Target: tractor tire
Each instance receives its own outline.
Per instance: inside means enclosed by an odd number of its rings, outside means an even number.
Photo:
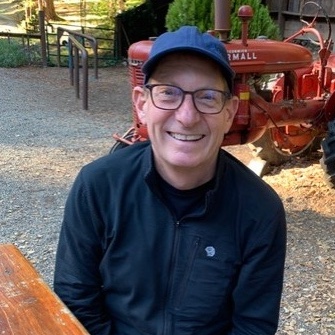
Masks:
[[[327,136],[321,143],[323,154],[322,158],[320,160],[321,167],[323,168],[324,172],[324,178],[326,182],[329,187],[334,189],[335,187],[335,125],[334,121],[333,121],[328,124],[328,127],[329,131]]]

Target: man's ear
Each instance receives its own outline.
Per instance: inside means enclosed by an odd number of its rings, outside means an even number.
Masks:
[[[239,100],[237,96],[233,96],[231,99],[231,102],[229,110],[229,118],[233,120],[237,112],[239,105]]]
[[[229,101],[226,107],[226,118],[225,122],[226,126],[226,130],[225,133],[227,133],[231,127],[235,116],[237,112],[239,105],[239,100],[237,96],[233,96]]]
[[[144,88],[140,87],[141,86],[136,86],[133,90],[132,95],[132,99],[138,118],[141,123],[145,125],[146,123],[146,104],[148,95]]]

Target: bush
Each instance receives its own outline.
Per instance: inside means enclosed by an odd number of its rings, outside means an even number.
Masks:
[[[0,39],[0,67],[11,68],[23,66],[28,65],[30,62],[29,55],[25,50],[23,46],[15,41],[16,40],[11,40],[10,42],[6,39]]]
[[[238,14],[238,10],[241,6],[246,4],[251,6],[253,10],[253,17],[249,24],[249,38],[255,38],[262,35],[272,39],[279,39],[279,29],[270,16],[268,8],[260,3],[260,0],[233,0],[234,5],[234,9],[231,16],[231,24],[232,22],[231,31],[231,38],[240,38],[241,30],[241,22],[237,15]]]
[[[206,31],[210,29],[213,21],[212,19],[214,11],[212,7],[213,7],[214,0],[195,0],[191,1],[187,0],[174,0],[169,6],[166,18],[166,27],[168,31],[173,31],[184,25],[190,25],[197,26],[202,32]]]
[[[175,0],[170,4],[166,19],[166,27],[168,31],[173,31],[184,25],[194,25],[204,32],[214,28],[214,9],[213,0],[195,0],[191,1],[187,0]],[[240,38],[241,28],[241,23],[237,15],[238,10],[241,5],[250,5],[253,9],[254,15],[249,25],[249,38],[255,38],[261,35],[264,35],[272,39],[279,39],[279,30],[277,25],[275,24],[270,15],[267,7],[261,4],[260,0],[231,0],[231,27],[230,38]]]
[[[99,27],[109,28],[110,29],[115,29],[114,24],[115,26],[114,20],[116,16],[122,13],[135,7],[139,6],[145,2],[144,0],[134,0],[116,1],[104,0],[101,0],[90,3],[90,9],[93,14],[98,16]]]

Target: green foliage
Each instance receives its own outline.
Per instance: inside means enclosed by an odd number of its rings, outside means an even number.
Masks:
[[[168,12],[166,18],[166,27],[168,31],[173,31],[184,25],[195,25],[203,32],[214,28],[214,0],[174,0],[169,6]],[[268,38],[275,39],[279,39],[279,28],[273,21],[266,6],[262,5],[260,0],[231,0],[231,29],[230,38],[239,38],[241,31],[241,23],[237,15],[240,6],[245,5],[250,5],[253,9],[254,15],[249,24],[249,38],[255,38],[261,35],[267,36]]]
[[[260,0],[232,0],[233,11],[231,17],[231,31],[230,38],[240,38],[241,28],[241,22],[237,15],[239,8],[243,5],[250,5],[253,10],[253,17],[249,24],[249,38],[255,38],[262,35],[272,39],[279,39],[279,30],[278,26],[274,23],[269,13],[268,8],[260,3]]]
[[[145,2],[143,1],[145,0],[129,0],[125,2],[125,9],[127,10],[140,5]]]
[[[26,51],[22,45],[13,40],[9,43],[7,39],[0,39],[0,67],[9,68],[19,67],[27,65],[30,63],[29,55]]]
[[[100,22],[99,26],[107,28],[114,28],[114,17],[126,10],[133,8],[142,4],[145,0],[128,0],[124,1],[106,0],[102,0],[92,3],[91,12],[99,17]]]
[[[169,7],[166,18],[166,27],[168,31],[173,31],[184,25],[196,25],[201,31],[205,31],[209,29],[209,26],[212,21],[212,12],[211,8],[214,0],[176,0],[170,4]]]
[[[35,33],[39,32],[39,21],[38,12],[35,10],[30,16],[29,18],[28,18],[24,21],[26,30],[30,32],[35,32]]]
[[[117,11],[116,5],[112,3],[111,4],[109,0],[100,0],[100,1],[92,3],[92,8],[90,8],[92,13],[100,17],[100,20],[104,22],[112,21],[111,18],[113,18],[115,15]]]

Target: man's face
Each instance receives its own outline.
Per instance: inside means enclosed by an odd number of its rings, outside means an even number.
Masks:
[[[194,106],[191,95],[187,94],[181,106],[174,110],[163,110],[154,106],[147,89],[137,88],[133,95],[136,108],[141,122],[147,126],[149,137],[151,141],[155,159],[156,167],[164,175],[165,170],[175,169],[192,172],[203,169],[214,173],[218,151],[221,145],[224,135],[229,129],[238,106],[237,98],[228,99],[220,114],[202,114]],[[228,91],[226,83],[217,65],[205,58],[190,54],[173,54],[165,57],[160,61],[150,79],[148,84],[164,84],[175,85],[186,91],[193,91],[201,89],[213,89]]]

